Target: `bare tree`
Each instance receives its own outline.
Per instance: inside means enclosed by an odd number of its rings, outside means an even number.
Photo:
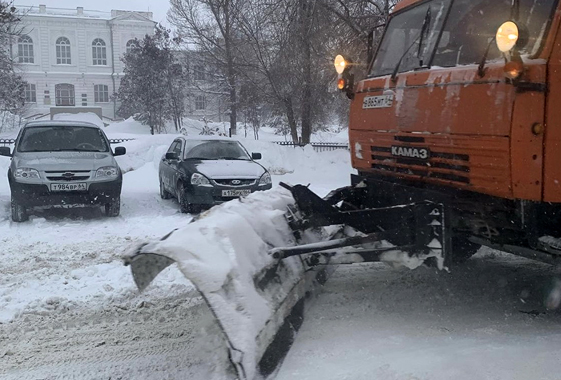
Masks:
[[[9,2],[0,1],[0,111],[7,111],[12,113],[16,113],[24,107],[25,91],[25,82],[20,75],[16,73],[11,53],[11,46],[14,40],[21,34],[20,21],[16,8]]]
[[[224,74],[225,84],[229,93],[230,128],[231,134],[236,134],[238,101],[237,100],[238,75],[236,50],[239,39],[236,23],[242,10],[243,0],[171,0],[168,16],[169,21],[175,26],[182,40],[188,45],[194,45],[204,58],[208,60],[209,64],[219,69]]]

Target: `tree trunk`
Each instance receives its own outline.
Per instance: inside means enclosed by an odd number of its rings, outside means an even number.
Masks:
[[[290,129],[292,139],[294,144],[298,144],[298,136],[296,119],[295,119],[293,107],[291,98],[285,98],[284,101],[288,122]]]
[[[302,28],[301,33],[302,41],[303,67],[302,112],[301,116],[302,130],[302,144],[309,144],[312,130],[311,109],[311,99],[312,95],[311,84],[312,80],[311,63],[311,52],[310,33],[312,13],[312,0],[301,0],[301,24]]]

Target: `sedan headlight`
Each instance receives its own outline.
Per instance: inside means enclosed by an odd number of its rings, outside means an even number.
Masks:
[[[97,178],[115,178],[119,175],[119,171],[117,167],[109,166],[105,166],[107,167],[102,167],[98,169],[97,170],[95,176]]]
[[[198,173],[194,173],[191,177],[191,184],[197,186],[203,186],[212,187],[212,186],[208,178],[207,178],[203,175]]]
[[[267,172],[265,172],[261,177],[259,182],[259,186],[263,186],[271,184],[272,182],[270,174]]]
[[[40,177],[39,173],[36,169],[28,168],[17,168],[14,174],[14,177],[20,179],[39,179]]]

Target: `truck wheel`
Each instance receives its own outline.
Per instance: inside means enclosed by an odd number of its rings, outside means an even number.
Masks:
[[[119,216],[120,212],[120,197],[115,197],[117,198],[113,198],[109,201],[110,202],[105,204],[105,212],[106,216],[111,217],[115,217]]]
[[[11,216],[13,221],[16,222],[24,222],[28,220],[29,216],[26,208],[12,197],[11,200]]]
[[[177,195],[177,200],[180,206],[180,209],[182,213],[193,213],[194,211],[194,206],[188,203],[188,194],[182,182],[180,180],[177,185],[176,193]]]
[[[451,264],[460,264],[464,263],[480,249],[481,245],[473,243],[463,237],[452,237],[452,245],[450,261]]]
[[[172,196],[165,188],[162,180],[160,178],[160,195],[162,199],[170,199]]]

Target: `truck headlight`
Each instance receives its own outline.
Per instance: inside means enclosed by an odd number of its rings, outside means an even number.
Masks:
[[[519,38],[519,29],[516,23],[509,21],[505,21],[498,29],[496,35],[496,43],[498,48],[501,52],[505,53],[511,50],[516,44]]]
[[[270,174],[267,172],[261,176],[258,186],[263,186],[271,184],[272,182]]]
[[[23,167],[25,168],[19,168],[14,172],[14,176],[15,178],[24,179],[39,179],[40,177],[39,172],[35,169],[31,168],[27,168]]]
[[[198,173],[194,173],[191,177],[191,184],[197,186],[203,186],[212,187],[212,186],[208,178],[207,178],[203,175]]]
[[[98,169],[97,170],[95,176],[97,178],[115,178],[119,175],[119,171],[117,167],[109,166],[105,166],[107,167],[102,167]]]

